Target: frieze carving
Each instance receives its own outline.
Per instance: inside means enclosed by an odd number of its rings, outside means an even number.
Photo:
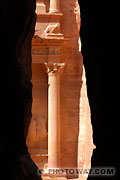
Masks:
[[[45,30],[44,33],[49,34],[49,33],[52,34],[59,34],[60,32],[60,23],[55,23],[57,24],[49,24]]]

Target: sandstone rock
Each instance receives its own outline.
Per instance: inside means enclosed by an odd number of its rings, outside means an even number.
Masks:
[[[89,105],[87,97],[87,91],[86,87],[85,74],[83,70],[83,59],[81,51],[80,28],[81,24],[80,13],[80,8],[77,0],[65,0],[60,2],[60,6],[57,13],[50,11],[50,13],[46,12],[43,16],[43,13],[39,14],[37,19],[35,35],[32,42],[33,64],[32,62],[33,70],[33,120],[35,116],[36,117],[42,116],[42,112],[39,108],[40,104],[40,98],[43,105],[44,116],[48,117],[47,116],[47,111],[44,111],[47,105],[45,98],[48,96],[45,89],[41,88],[45,83],[47,88],[47,82],[44,78],[48,76],[47,75],[44,68],[41,69],[44,63],[52,64],[57,63],[65,63],[65,66],[62,71],[60,75],[60,134],[60,161],[61,167],[77,167],[80,163],[85,166],[86,161],[90,163],[91,156],[86,156],[87,150],[83,148],[82,144],[87,144],[86,147],[92,141],[91,132],[91,122],[89,109]],[[35,141],[29,135],[29,142],[30,140],[32,145],[29,147],[34,150],[35,147],[40,150],[45,148],[47,151],[47,146],[45,147],[39,138],[39,145],[34,146]],[[37,128],[37,117],[35,121],[31,123],[34,133],[33,133],[37,140],[36,130]],[[82,138],[78,139],[79,133],[84,137],[83,142],[81,143]],[[48,1],[44,1],[47,8],[51,5]],[[49,83],[48,88],[51,86]],[[80,160],[83,155],[82,161]],[[52,4],[55,1],[51,1]],[[83,110],[83,116],[81,115]],[[85,77],[82,79],[83,75]],[[87,130],[90,128],[90,131]],[[47,142],[47,138],[45,141]],[[90,151],[91,154],[91,148]]]
[[[47,135],[47,130],[48,126],[47,128],[47,123],[46,119],[41,117],[37,117],[36,119],[34,118],[32,119],[29,127],[28,135],[27,139],[27,143],[29,147],[34,146],[33,143],[34,145],[37,141],[39,144],[39,142],[43,143],[40,141],[46,141]]]
[[[6,0],[7,1],[0,1],[0,12],[1,28],[0,28],[2,48],[0,49],[1,57],[4,57],[2,61],[2,67],[5,67],[4,79],[2,83],[2,95],[5,99],[1,102],[3,105],[1,110],[4,115],[3,121],[1,121],[1,126],[0,137],[2,137],[1,144],[0,152],[1,156],[1,176],[3,179],[16,180],[17,173],[20,167],[20,157],[29,153],[26,144],[26,137],[31,116],[32,94],[32,90],[31,77],[32,73],[31,68],[31,41],[34,33],[36,17],[35,12],[36,3],[35,0],[31,0],[27,1],[27,0],[10,1]],[[23,174],[21,179],[26,179],[25,174]]]
[[[17,178],[28,179],[33,177],[34,172],[36,172],[36,168],[32,160],[29,157],[23,156],[28,154],[28,152],[25,141],[28,133],[28,129],[32,115],[31,111],[32,101],[32,85],[31,80],[32,76],[31,63],[33,67],[33,119],[30,126],[32,133],[30,131],[28,141],[31,147],[32,148],[43,149],[43,144],[40,142],[46,137],[44,149],[47,150],[47,126],[46,128],[47,120],[47,112],[46,108],[47,104],[46,102],[47,96],[46,89],[48,88],[46,79],[47,75],[43,67],[43,72],[39,74],[41,63],[42,65],[46,62],[51,63],[65,63],[66,65],[60,76],[60,125],[60,142],[60,155],[61,167],[77,167],[77,161],[79,125],[79,114],[80,110],[79,107],[80,93],[82,85],[83,60],[80,50],[80,40],[79,36],[80,22],[79,14],[80,15],[78,2],[75,0],[65,1],[60,1],[60,7],[56,4],[50,2],[46,0],[47,1],[40,1],[43,9],[42,13],[37,11],[38,12],[36,28],[37,32],[37,36],[33,40],[33,62],[32,64],[31,51],[31,41],[33,36],[35,23],[35,1],[19,1],[19,3],[15,1],[11,3],[6,1],[5,4],[0,1],[2,7],[0,12],[4,18],[1,19],[3,30],[1,30],[5,37],[1,37],[3,46],[1,55],[4,55],[5,62],[7,63],[6,69],[7,75],[6,73],[5,89],[10,89],[9,93],[5,93],[5,101],[8,106],[5,120],[2,123],[3,130],[5,127],[6,136],[5,140],[2,144],[2,150],[1,155],[3,152],[3,148],[5,151],[4,156],[7,167],[10,159],[11,165],[9,172],[11,172],[9,179],[15,179],[16,173],[16,169],[20,167]],[[43,98],[44,103],[40,104],[40,99],[37,98],[39,97]],[[38,80],[42,80],[39,87]],[[38,117],[45,117],[43,121]],[[2,11],[6,6],[6,12]],[[50,13],[47,13],[49,9],[50,6]],[[42,35],[47,32],[46,36]],[[11,169],[14,171],[13,176]],[[13,153],[16,157],[12,157]],[[13,107],[10,103],[13,102]],[[2,131],[1,135],[5,134]],[[54,6],[57,9],[53,9]],[[13,7],[14,11],[11,11]],[[10,84],[7,83],[9,80]],[[41,109],[45,112],[39,110]],[[37,178],[35,174],[35,178]]]

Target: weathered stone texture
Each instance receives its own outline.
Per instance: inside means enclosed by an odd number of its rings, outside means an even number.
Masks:
[[[91,112],[87,95],[86,77],[85,73],[85,69],[83,67],[83,71],[82,80],[83,81],[81,90],[80,95],[80,115],[79,113],[80,121],[80,125],[79,123],[80,128],[79,135],[78,152],[78,167],[81,169],[90,169],[91,167],[91,160],[93,152],[93,150],[95,147],[93,143],[93,136],[91,120]],[[82,174],[78,176],[82,179],[87,179],[88,175],[86,174]]]
[[[66,63],[66,68],[65,66],[64,71],[61,76],[61,163],[63,167],[77,167],[77,152],[78,144],[79,122],[79,106],[80,92],[82,81],[82,68],[83,64],[81,52],[80,54],[79,50],[79,46],[78,42],[79,38],[79,34],[78,23],[81,23],[79,18],[79,22],[77,22],[77,17],[78,16],[80,11],[77,11],[76,12],[77,7],[79,10],[79,5],[74,1],[69,1],[68,3],[62,0],[61,5],[61,9],[63,13],[63,16],[61,24],[61,30],[64,35],[65,38],[68,38],[68,46],[62,48],[62,59],[61,57],[62,62]],[[76,15],[77,12],[78,12],[77,16]]]
[[[2,67],[5,67],[4,79],[2,96],[4,97],[2,109],[2,113],[4,113],[4,117],[1,123],[1,127],[0,135],[2,138],[0,151],[1,157],[1,176],[3,179],[16,180],[32,179],[35,180],[40,179],[40,175],[38,178],[37,172],[38,168],[32,160],[28,152],[28,149],[26,145],[26,137],[31,116],[32,95],[31,70],[31,42],[33,34],[34,34],[36,18],[35,12],[36,2],[35,0],[29,0],[11,1],[5,0],[7,1],[0,1],[0,16],[1,26],[0,30],[1,36],[1,43],[2,45],[0,54],[3,59],[2,61],[3,65]],[[32,169],[31,172],[27,169]]]
[[[40,12],[40,6],[37,7],[37,11],[38,13],[37,18],[36,31],[32,43],[32,51],[33,65],[32,63],[33,76],[32,80],[33,84],[33,103],[32,112],[33,116],[31,122],[27,141],[32,156],[36,163],[42,168],[46,160],[47,163],[46,155],[47,153],[47,142],[48,144],[47,135],[47,125],[49,120],[47,112],[48,104],[47,100],[48,96],[47,90],[49,89],[50,83],[48,86],[46,70],[44,68],[44,63],[65,63],[65,66],[60,74],[60,83],[59,81],[60,89],[60,122],[59,126],[60,130],[60,137],[59,141],[60,149],[60,167],[76,167],[82,163],[84,165],[89,166],[90,164],[91,155],[90,156],[89,151],[91,153],[91,149],[88,150],[89,152],[81,145],[83,144],[87,146],[92,143],[91,129],[91,125],[89,103],[88,103],[86,86],[85,75],[83,68],[83,58],[81,53],[80,30],[81,19],[80,18],[80,8],[77,0],[65,0],[60,2],[60,9],[59,13],[48,13],[48,9]],[[46,7],[44,8],[49,7],[49,2],[44,0]],[[83,158],[81,163],[81,156],[83,155],[87,161],[87,165]],[[37,154],[41,155],[37,160]],[[83,134],[84,139],[80,138]],[[42,2],[42,8],[43,6],[43,0]]]

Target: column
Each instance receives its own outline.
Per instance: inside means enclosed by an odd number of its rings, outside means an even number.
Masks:
[[[56,13],[60,12],[60,6],[59,8],[60,4],[59,5],[60,1],[58,0],[50,0],[50,7],[49,12],[52,13]]]
[[[55,63],[51,64],[45,63],[46,67],[47,67],[48,79],[48,86],[49,84],[48,91],[48,169],[51,168],[59,168],[60,146],[60,100],[60,84],[59,77],[60,69],[64,67],[65,64],[63,63]]]

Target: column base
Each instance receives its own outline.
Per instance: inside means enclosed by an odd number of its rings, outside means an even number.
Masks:
[[[42,174],[42,176],[41,176],[43,180],[67,180],[66,175],[62,174],[50,174],[44,173],[46,174]]]
[[[59,168],[47,168],[42,175],[42,179],[45,180],[67,180],[66,175],[66,173],[60,170],[63,170]]]
[[[50,8],[49,13],[59,13],[61,12],[57,9],[51,9]]]
[[[78,174],[72,174],[66,173],[65,169],[60,168],[62,169],[58,168],[50,168],[46,169],[42,175],[42,178],[45,180],[54,180],[52,179],[57,180],[62,180],[73,179],[77,179],[79,177]]]

